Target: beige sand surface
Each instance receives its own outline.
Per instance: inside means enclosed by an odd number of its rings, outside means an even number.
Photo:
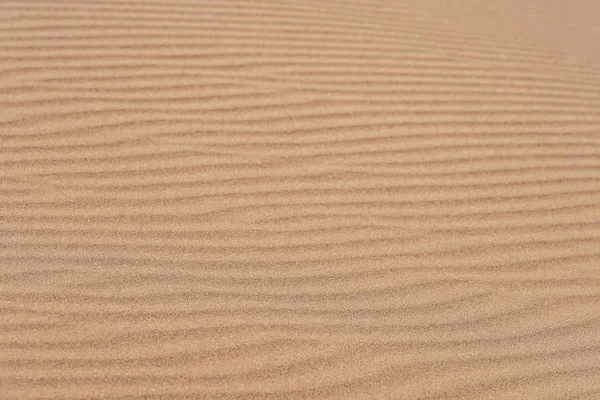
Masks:
[[[0,0],[0,399],[600,399],[600,1],[554,0],[264,0]]]

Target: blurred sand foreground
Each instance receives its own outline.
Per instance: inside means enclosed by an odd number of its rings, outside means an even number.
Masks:
[[[0,0],[0,399],[600,399],[600,1],[540,0],[326,0],[174,0]]]

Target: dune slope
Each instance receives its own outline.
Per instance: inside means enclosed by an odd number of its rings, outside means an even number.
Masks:
[[[494,399],[600,399],[600,31],[597,25],[600,3],[591,0],[571,1],[297,0],[173,0],[1,0],[0,7],[0,399]]]

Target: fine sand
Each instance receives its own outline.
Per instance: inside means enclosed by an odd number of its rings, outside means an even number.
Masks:
[[[600,2],[595,0],[323,0],[13,0],[0,3],[0,399],[600,399]]]

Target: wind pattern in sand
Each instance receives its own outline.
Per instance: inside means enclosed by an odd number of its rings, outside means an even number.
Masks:
[[[288,0],[20,0],[0,2],[0,399],[600,399],[600,57],[599,2],[583,1]]]

